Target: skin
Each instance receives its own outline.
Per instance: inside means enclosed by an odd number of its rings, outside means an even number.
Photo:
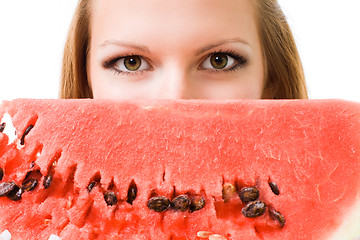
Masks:
[[[134,98],[141,99],[233,99],[238,98],[257,99],[261,98],[264,84],[264,61],[255,19],[254,10],[249,0],[148,0],[94,0],[92,10],[91,33],[91,40],[88,61],[88,76],[95,98],[126,99]]]

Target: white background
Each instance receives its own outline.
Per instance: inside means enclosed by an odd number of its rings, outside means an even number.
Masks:
[[[0,0],[0,99],[27,98],[57,98],[63,46],[72,15],[77,1],[73,0]],[[328,98],[336,98],[356,101],[360,102],[360,13],[360,0],[355,0],[279,0],[291,26],[297,42],[304,67],[311,99]]]

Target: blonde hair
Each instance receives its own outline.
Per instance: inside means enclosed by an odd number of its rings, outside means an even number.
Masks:
[[[263,55],[265,64],[266,81],[263,96],[276,99],[307,99],[308,97],[304,73],[299,53],[292,33],[284,15],[277,1],[278,0],[255,0],[254,3],[257,14],[257,22],[260,39],[263,51]]]
[[[256,12],[258,29],[262,47],[265,66],[265,87],[263,93],[263,98],[280,99],[304,99],[308,98],[304,74],[300,58],[293,35],[277,0],[252,0]],[[61,79],[60,98],[93,98],[92,91],[87,76],[87,59],[90,45],[91,33],[91,0],[79,0],[70,28],[64,50],[63,63]]]
[[[62,67],[59,97],[67,99],[70,98],[92,98],[92,91],[87,76],[87,58],[89,50],[91,37],[91,29],[90,25],[91,19],[91,12],[90,10],[91,0],[80,0],[76,8],[75,13],[70,26],[64,50],[63,61]]]

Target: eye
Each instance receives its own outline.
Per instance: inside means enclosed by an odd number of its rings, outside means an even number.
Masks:
[[[200,67],[201,69],[206,70],[233,70],[237,68],[238,67],[240,67],[246,63],[246,61],[242,56],[238,56],[234,54],[219,52],[217,53],[211,53],[202,63]]]
[[[133,72],[137,71],[148,70],[150,69],[150,65],[149,64],[145,59],[140,56],[134,55],[130,56],[122,57],[114,61],[113,66],[117,71],[122,72]]]

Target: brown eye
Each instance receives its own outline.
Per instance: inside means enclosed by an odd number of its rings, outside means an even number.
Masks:
[[[207,58],[200,64],[199,69],[202,70],[214,70],[217,72],[232,70],[237,68],[243,66],[246,61],[243,57],[232,54],[232,55],[225,52],[217,52],[219,53],[215,53],[209,54]]]
[[[117,59],[113,61],[110,61],[110,63],[106,64],[106,68],[112,68],[118,72],[121,73],[139,73],[143,71],[146,71],[151,69],[151,67],[147,60],[140,56],[134,55],[130,55],[132,56],[125,56]]]
[[[210,57],[211,66],[216,69],[222,69],[226,67],[228,63],[228,58],[226,54],[221,53],[217,53]]]
[[[125,66],[127,70],[131,71],[135,71],[139,69],[141,65],[141,58],[138,56],[129,56],[124,59],[124,66]]]

